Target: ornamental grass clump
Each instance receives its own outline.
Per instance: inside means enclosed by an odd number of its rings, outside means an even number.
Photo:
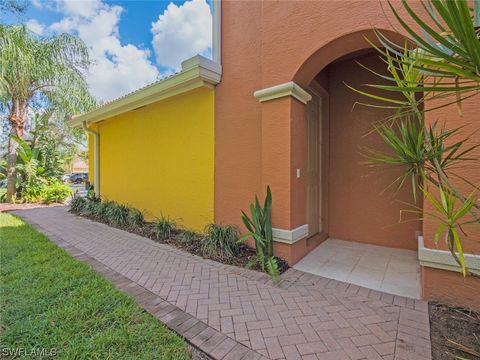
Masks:
[[[127,205],[123,204],[114,203],[108,210],[108,217],[109,223],[119,227],[126,227],[129,223],[130,208]]]
[[[231,225],[227,225],[225,226],[217,224],[208,224],[205,229],[205,234],[201,241],[202,241],[202,249],[205,255],[212,258],[218,258],[223,259],[237,256],[239,252],[239,236],[237,228]]]
[[[129,215],[129,220],[130,226],[136,229],[141,229],[145,224],[145,217],[143,212],[137,209],[131,207]]]
[[[174,235],[177,231],[177,226],[176,222],[164,216],[160,216],[162,217],[155,223],[153,228],[153,232],[157,240],[165,240],[169,238]]]
[[[99,203],[99,205],[96,209],[95,218],[99,220],[100,221],[108,223],[109,221],[109,215],[112,207],[116,206],[116,203],[112,201],[103,201]]]
[[[81,213],[86,205],[87,201],[84,197],[79,196],[75,196],[72,200],[70,206],[70,210],[72,213],[79,214]]]
[[[201,241],[201,235],[193,231],[189,230],[184,230],[186,231],[183,231],[180,237],[181,242],[185,244],[191,244],[195,242],[196,241]]]
[[[100,206],[101,203],[98,201],[96,201],[88,199],[87,201],[86,199],[86,203],[81,212],[81,214],[90,217],[96,217],[96,215]]]

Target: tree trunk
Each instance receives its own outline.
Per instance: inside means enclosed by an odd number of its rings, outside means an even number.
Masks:
[[[6,201],[10,203],[15,202],[16,190],[16,184],[17,174],[16,170],[17,160],[17,151],[18,143],[10,138],[13,135],[23,139],[24,131],[24,127],[27,109],[27,102],[19,101],[13,101],[12,108],[8,118],[11,126],[10,136],[8,144],[7,180],[7,186]]]

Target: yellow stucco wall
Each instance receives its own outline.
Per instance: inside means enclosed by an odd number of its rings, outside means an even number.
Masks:
[[[200,88],[114,117],[98,123],[96,127],[100,135],[100,189],[102,198],[124,203],[146,212],[146,216],[149,220],[163,215],[177,221],[187,228],[201,230],[208,223],[213,222],[214,191],[214,90],[206,88]],[[93,157],[92,146],[90,146],[90,159],[89,164],[93,167]],[[93,181],[93,168],[89,173]]]

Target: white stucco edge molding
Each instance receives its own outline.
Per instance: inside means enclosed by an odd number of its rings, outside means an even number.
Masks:
[[[213,0],[212,5],[213,14],[212,23],[212,60],[217,63],[221,65],[221,4],[221,0]]]
[[[75,127],[81,126],[83,122],[90,124],[95,123],[122,113],[133,110],[146,105],[201,87],[207,87],[212,88],[221,81],[222,68],[220,64],[204,57],[200,55],[197,55],[182,62],[182,70],[175,74],[103,105],[89,112],[75,116],[70,120],[70,124]]]
[[[427,248],[424,245],[424,241],[422,236],[418,236],[418,256],[421,267],[422,266],[458,272],[461,272],[461,269],[455,261],[449,251]],[[464,254],[466,266],[471,272],[480,275],[480,255],[468,254]]]
[[[291,96],[305,104],[311,100],[312,96],[306,91],[294,82],[290,81],[282,84],[277,85],[267,88],[255,91],[254,95],[260,102],[264,102],[288,96]]]
[[[308,224],[305,224],[294,229],[290,230],[275,228],[272,229],[273,235],[273,241],[280,242],[288,244],[292,244],[303,238],[309,234]]]

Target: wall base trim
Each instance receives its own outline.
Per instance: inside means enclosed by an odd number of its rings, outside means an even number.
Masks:
[[[279,242],[288,244],[292,244],[306,237],[309,233],[308,224],[304,224],[294,229],[290,230],[275,228],[272,229],[273,233],[273,239],[275,242]]]
[[[421,266],[423,266],[457,272],[461,272],[461,269],[455,261],[449,251],[444,250],[425,248],[424,243],[423,236],[418,236],[418,256]],[[480,275],[480,255],[477,255],[464,253],[466,267],[474,274]]]

